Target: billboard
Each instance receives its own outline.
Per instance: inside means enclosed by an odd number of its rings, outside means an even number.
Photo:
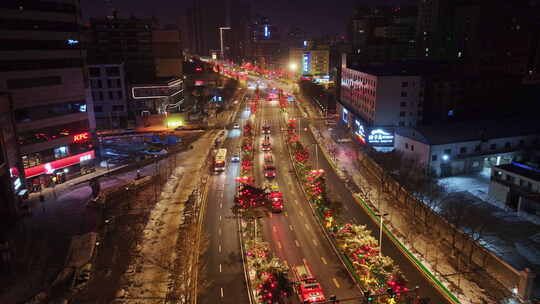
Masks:
[[[367,142],[372,146],[393,146],[394,144],[394,131],[392,128],[374,127],[369,130],[369,132],[367,138]]]

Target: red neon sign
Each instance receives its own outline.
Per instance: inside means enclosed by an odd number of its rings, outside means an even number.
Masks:
[[[89,133],[87,132],[83,132],[85,133],[82,133],[74,135],[73,140],[73,142],[80,142],[87,141],[90,137]]]
[[[29,168],[25,169],[25,174],[26,178],[29,178],[43,174],[50,174],[56,170],[64,168],[81,162],[82,161],[90,160],[95,158],[95,151],[91,150],[86,152],[74,155],[61,159]]]

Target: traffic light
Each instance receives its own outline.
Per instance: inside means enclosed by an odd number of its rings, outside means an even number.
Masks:
[[[364,296],[368,303],[373,302],[374,298],[369,291],[366,291],[362,294],[364,294]]]
[[[395,293],[393,289],[392,288],[388,288],[387,291],[388,295],[392,298],[394,298],[396,294]]]

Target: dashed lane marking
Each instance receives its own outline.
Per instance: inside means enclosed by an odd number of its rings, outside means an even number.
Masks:
[[[288,213],[286,212],[283,213],[285,214],[283,215],[288,216]]]
[[[222,208],[222,203],[220,201],[220,208]]]
[[[323,257],[321,257],[321,262],[322,260],[323,264],[327,265],[327,262],[325,258]]]
[[[310,228],[308,224],[306,223],[305,222],[305,226],[308,231],[310,230]]]
[[[220,227],[218,230],[218,236],[219,234],[220,236],[222,231]]]
[[[340,288],[340,285],[336,278],[332,278],[333,283],[334,283],[337,288]]]
[[[294,200],[295,204],[298,205],[299,204],[298,200]]]
[[[218,251],[221,252],[222,250],[222,248],[220,244],[218,247]]]
[[[277,227],[275,226],[272,227],[273,232],[277,232]]]
[[[317,240],[313,239],[313,242],[315,246],[318,246],[318,244]]]
[[[281,249],[282,249],[282,245],[280,241],[278,241],[277,244],[278,248]]]
[[[222,299],[224,297],[223,288],[220,288],[220,293]]]
[[[304,258],[302,259],[303,263],[307,265],[307,260]]]
[[[299,211],[300,216],[302,216],[303,218],[304,214],[302,211],[301,211]]]
[[[298,240],[295,240],[295,243],[297,247],[300,247],[300,242],[299,244]]]
[[[222,220],[222,216],[220,214],[219,219],[220,222]]]
[[[289,225],[289,228],[292,232],[294,230],[292,225]]]
[[[219,264],[219,271],[221,274],[222,270],[222,264]]]

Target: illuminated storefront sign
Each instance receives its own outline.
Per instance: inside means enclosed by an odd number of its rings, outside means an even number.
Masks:
[[[84,133],[77,134],[73,136],[73,142],[82,142],[86,141],[90,138],[90,134],[88,132],[84,132]]]
[[[56,170],[65,168],[79,163],[90,160],[95,158],[95,154],[94,150],[85,152],[54,161],[29,168],[25,169],[25,174],[26,178],[29,178],[43,174],[52,174]]]
[[[17,177],[13,182],[14,190],[17,191],[21,186],[22,185],[20,177]]]
[[[78,40],[68,39],[67,42],[68,46],[69,44],[70,46],[79,44],[79,41]]]
[[[310,53],[304,53],[303,56],[302,66],[303,68],[303,73],[306,74],[310,72]]]
[[[355,124],[356,126],[354,134],[355,132],[355,134],[362,143],[363,143],[367,142],[365,140],[366,134],[364,126],[357,120],[355,120]]]
[[[368,143],[375,146],[380,145],[388,146],[394,144],[394,135],[392,131],[381,129],[383,128],[373,128],[369,134],[368,139]]]
[[[348,113],[347,109],[343,108],[342,113],[342,118],[343,122],[348,123]]]

